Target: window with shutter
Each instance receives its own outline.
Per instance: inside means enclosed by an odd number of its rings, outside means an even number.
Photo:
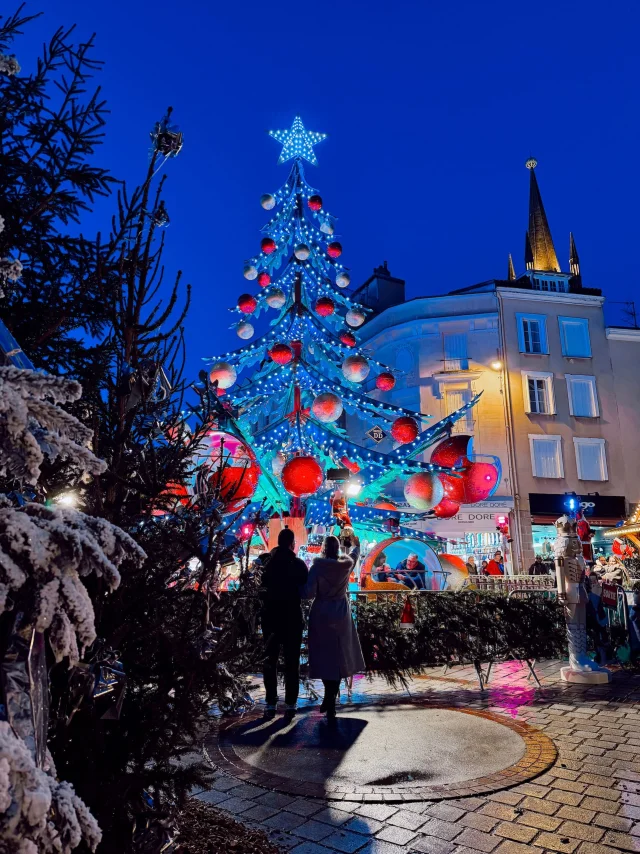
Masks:
[[[579,480],[596,481],[604,481],[608,480],[608,474],[605,451],[605,440],[593,438],[573,438],[574,443],[578,476]]]
[[[591,356],[591,351],[588,319],[582,318],[559,317],[560,333],[563,356],[564,355],[568,357],[587,358]]]
[[[599,410],[596,386],[596,379],[594,376],[582,375],[566,375],[569,403],[569,410],[571,415],[578,417],[589,417],[594,418],[599,416]]]
[[[561,436],[537,434],[529,436],[533,477],[558,479],[564,477],[561,447]]]
[[[459,409],[471,400],[473,395],[470,388],[461,388],[445,388],[445,404],[446,414],[450,414]],[[473,409],[469,409],[466,414],[453,425],[452,432],[466,434],[474,431]]]
[[[444,350],[444,371],[451,371],[468,370],[467,341],[467,335],[463,333],[461,334],[444,334],[443,338]]]

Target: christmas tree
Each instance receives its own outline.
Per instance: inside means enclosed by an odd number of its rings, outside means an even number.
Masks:
[[[270,309],[277,312],[267,331],[251,343],[214,359],[208,378],[226,403],[228,422],[240,436],[251,437],[247,452],[247,490],[270,511],[305,518],[307,523],[330,523],[333,516],[376,528],[391,511],[369,505],[380,503],[385,488],[399,477],[404,483],[405,498],[414,509],[444,517],[455,515],[461,502],[472,503],[490,496],[499,482],[499,466],[468,457],[469,437],[454,436],[427,462],[419,458],[428,446],[449,436],[453,425],[477,402],[477,397],[436,424],[426,424],[430,417],[393,405],[383,398],[396,383],[394,372],[359,347],[356,330],[365,322],[367,310],[349,296],[350,275],[342,260],[343,248],[336,235],[337,220],[326,208],[319,192],[307,182],[303,161],[317,166],[315,148],[327,135],[307,131],[298,116],[290,129],[269,132],[282,146],[279,163],[293,161],[288,178],[279,191],[261,196],[261,206],[273,214],[263,229],[259,253],[245,262],[244,277],[260,287],[258,294],[244,293],[238,298],[236,332],[241,339],[251,341],[255,332],[252,320]],[[325,476],[330,468],[349,473],[347,495],[358,495],[358,505],[346,512],[343,493],[334,491]],[[390,436],[397,445],[388,454],[366,447],[353,436],[356,423],[358,436]],[[374,399],[362,390],[376,387],[383,399]],[[257,465],[261,472],[259,480],[253,473]]]

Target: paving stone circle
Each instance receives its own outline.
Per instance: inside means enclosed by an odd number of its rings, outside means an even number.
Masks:
[[[336,800],[363,800],[369,802],[403,802],[445,799],[490,793],[528,781],[546,771],[557,759],[556,747],[548,737],[527,723],[483,710],[406,702],[342,706],[336,725],[331,725],[314,707],[300,713],[289,723],[279,716],[274,721],[264,721],[258,710],[239,719],[222,720],[207,746],[212,762],[239,779],[288,794]]]

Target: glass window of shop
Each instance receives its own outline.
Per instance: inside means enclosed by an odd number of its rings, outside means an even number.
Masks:
[[[537,525],[532,525],[533,543],[533,547],[536,555],[540,555],[545,559],[553,560],[553,546],[556,535],[556,531],[555,526],[551,524],[545,525]],[[597,557],[602,554],[607,557],[612,554],[612,540],[605,539],[602,532],[606,529],[606,527],[591,526],[594,535],[592,542],[594,557]]]

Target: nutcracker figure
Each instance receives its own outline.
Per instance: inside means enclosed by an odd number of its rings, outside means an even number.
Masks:
[[[601,683],[610,681],[611,675],[609,671],[599,665],[587,655],[586,607],[588,596],[585,586],[585,566],[582,550],[582,544],[578,535],[576,519],[564,515],[555,522],[557,534],[554,545],[554,554],[556,569],[558,595],[564,606],[569,652],[569,667],[560,668],[562,681],[584,683]]]

